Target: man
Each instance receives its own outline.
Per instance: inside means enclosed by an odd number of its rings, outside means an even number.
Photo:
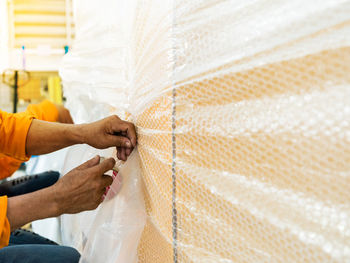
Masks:
[[[9,242],[10,230],[14,230],[29,222],[40,219],[57,216],[66,213],[77,213],[82,211],[95,209],[102,201],[102,197],[106,189],[112,182],[112,178],[104,173],[112,169],[115,164],[114,158],[110,158],[100,163],[100,158],[96,156],[68,173],[52,186],[30,193],[8,198],[4,196],[0,197],[0,248],[0,262],[39,262],[78,262],[80,256],[73,248],[44,244],[40,241],[36,244],[7,246]],[[100,149],[116,146],[118,150],[118,158],[125,161],[136,145],[136,134],[134,124],[121,120],[116,116],[112,116],[93,123],[80,125],[55,123],[38,120],[24,114],[11,114],[0,111],[0,156],[11,156],[20,161],[27,161],[29,156],[49,153],[71,145],[85,143]]]

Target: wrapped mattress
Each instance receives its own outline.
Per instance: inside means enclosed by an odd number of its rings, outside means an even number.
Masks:
[[[123,183],[121,189],[114,183],[105,201],[97,210],[62,217],[62,232],[64,244],[75,246],[82,254],[82,262],[314,262],[350,262],[350,1],[316,0],[303,1],[259,0],[203,0],[199,1],[169,0],[75,0],[76,33],[73,48],[65,57],[60,71],[68,107],[77,122],[90,122],[114,113],[133,122],[138,131],[138,147],[126,163],[117,163]],[[66,172],[96,154],[107,157],[116,155],[113,149],[100,151],[84,145],[70,148],[65,163]]]

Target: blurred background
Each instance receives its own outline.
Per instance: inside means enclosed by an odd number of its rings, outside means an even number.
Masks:
[[[72,14],[72,0],[0,0],[0,109],[8,112],[23,111],[29,103],[37,103],[44,99],[48,99],[57,104],[61,104],[63,100],[61,84],[58,74],[58,70],[62,58],[65,53],[69,52],[74,36],[74,26]]]

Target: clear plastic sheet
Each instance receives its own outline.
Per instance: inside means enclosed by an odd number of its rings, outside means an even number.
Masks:
[[[77,122],[88,122],[113,114],[134,122],[137,128],[139,145],[132,158],[124,164],[119,163],[123,184],[120,192],[94,211],[62,217],[63,243],[79,248],[84,262],[350,262],[350,1],[316,0],[279,1],[275,0],[224,1],[218,0],[188,1],[151,0],[111,1],[75,0],[76,38],[73,48],[64,59],[61,72],[67,104]],[[113,156],[112,149],[100,152],[87,146],[78,146],[71,149],[66,160],[67,171],[97,153],[106,157]]]

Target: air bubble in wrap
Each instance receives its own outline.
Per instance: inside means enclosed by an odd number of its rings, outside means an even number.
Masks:
[[[63,242],[78,248],[82,255],[82,262],[160,262],[350,262],[350,1],[318,0],[256,0],[242,1],[205,0],[199,1],[137,0],[75,0],[76,37],[73,48],[65,57],[61,70],[67,104],[77,122],[90,122],[114,113],[135,123],[138,134],[138,148],[125,164],[119,164],[123,185],[118,195],[105,202],[95,211],[62,217]],[[77,146],[69,151],[66,163],[66,172],[96,154],[107,157],[113,155],[113,149],[101,152],[86,146]]]

